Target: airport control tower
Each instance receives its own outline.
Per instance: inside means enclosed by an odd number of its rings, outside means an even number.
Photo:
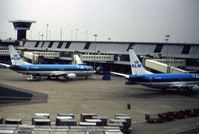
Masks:
[[[26,40],[26,31],[29,30],[32,23],[36,23],[36,21],[32,21],[18,20],[12,20],[14,21],[10,21],[8,22],[13,23],[14,29],[17,30],[17,40],[21,41],[22,40]]]

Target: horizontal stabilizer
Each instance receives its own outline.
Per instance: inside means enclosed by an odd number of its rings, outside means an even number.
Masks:
[[[112,74],[124,77],[128,79],[129,77],[129,75],[116,72],[109,72]]]
[[[0,66],[8,68],[11,66],[9,64],[1,63],[0,62]]]

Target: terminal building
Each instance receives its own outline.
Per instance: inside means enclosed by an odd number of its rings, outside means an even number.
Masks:
[[[133,48],[145,66],[152,71],[159,72],[168,72],[172,73],[181,72],[199,72],[199,54],[198,52],[199,48],[199,44],[187,43],[170,43],[166,42],[162,43],[158,42],[131,42],[93,41],[75,41],[67,40],[63,41],[49,40],[26,40],[26,30],[29,30],[32,23],[35,23],[35,21],[10,21],[14,26],[17,31],[17,40],[0,40],[0,62],[9,63],[10,61],[9,56],[8,45],[14,45],[18,51],[19,51],[26,61],[33,63],[57,63],[62,64],[71,63],[72,59],[72,55],[75,53],[79,54],[82,60],[86,63],[95,67],[95,68],[100,67],[104,68],[105,70],[109,70],[126,73],[131,73],[130,66],[129,54],[128,50]]]

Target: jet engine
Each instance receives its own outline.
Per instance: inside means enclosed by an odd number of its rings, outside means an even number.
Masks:
[[[27,78],[26,76],[27,81],[32,81],[34,79],[33,76],[34,75],[27,75]]]
[[[41,76],[39,76],[27,75],[26,80],[29,81],[36,81],[34,80],[40,81],[41,80]]]
[[[67,77],[72,79],[76,78],[76,74],[72,73],[68,74],[67,73]]]

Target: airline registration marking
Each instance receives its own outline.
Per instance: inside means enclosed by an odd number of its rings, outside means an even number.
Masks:
[[[77,66],[77,68],[84,69],[84,66]]]
[[[199,75],[197,74],[196,73],[195,78],[199,78]]]

